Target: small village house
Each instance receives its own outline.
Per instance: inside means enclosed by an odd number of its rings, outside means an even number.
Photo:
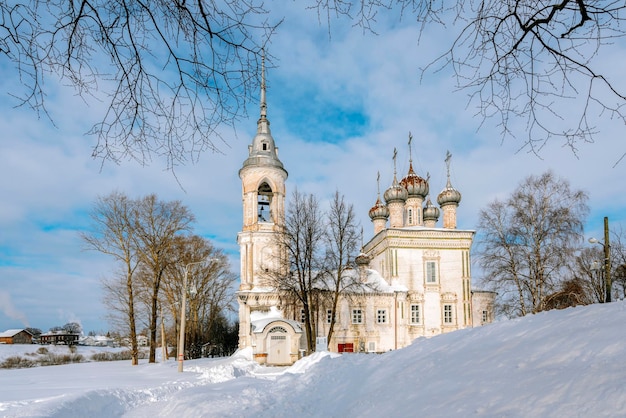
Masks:
[[[31,333],[24,329],[11,329],[0,333],[0,344],[32,344],[33,336]]]

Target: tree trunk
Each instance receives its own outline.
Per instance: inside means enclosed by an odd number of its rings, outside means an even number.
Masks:
[[[128,311],[128,317],[130,332],[131,363],[133,366],[138,365],[138,347],[136,329],[135,319],[134,304],[134,298],[132,282],[132,274],[129,270],[127,277],[127,288],[129,308]]]

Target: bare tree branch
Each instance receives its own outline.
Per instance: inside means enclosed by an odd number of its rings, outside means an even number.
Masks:
[[[402,17],[412,15],[421,29],[421,38],[431,23],[444,25],[447,30],[458,30],[458,34],[449,48],[433,61],[424,66],[423,73],[448,68],[453,72],[458,88],[467,91],[470,98],[468,106],[476,106],[476,114],[484,120],[496,118],[502,137],[524,137],[522,146],[537,154],[551,138],[560,138],[575,153],[580,142],[592,142],[599,129],[595,124],[598,117],[605,115],[626,124],[626,89],[619,79],[611,79],[601,66],[601,56],[626,38],[624,26],[626,6],[624,1],[577,0],[556,0],[540,2],[525,0],[472,0],[451,2],[443,0],[311,0],[309,6],[319,14],[347,16],[365,30],[375,31],[375,18],[377,13],[399,8]]]
[[[16,67],[23,85],[23,92],[15,92],[21,103],[47,115],[47,80],[72,85],[80,96],[94,98],[107,104],[102,120],[94,124],[90,132],[98,138],[93,151],[94,157],[116,162],[131,159],[147,165],[154,157],[166,159],[168,169],[195,159],[204,151],[220,152],[229,142],[220,135],[223,126],[232,126],[238,118],[245,115],[245,105],[257,89],[261,51],[280,22],[269,23],[263,2],[255,0],[226,0],[221,2],[189,1],[102,0],[0,2],[0,55]]]

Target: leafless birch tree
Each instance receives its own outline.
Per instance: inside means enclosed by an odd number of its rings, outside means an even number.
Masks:
[[[118,192],[114,192],[106,196],[98,198],[90,214],[93,223],[91,233],[80,234],[88,249],[95,250],[113,257],[119,263],[121,275],[104,281],[103,286],[105,293],[105,304],[117,312],[121,313],[129,333],[132,365],[138,365],[138,350],[135,305],[135,272],[140,262],[134,238],[134,202],[125,195]]]
[[[326,341],[330,342],[333,334],[337,316],[337,310],[341,296],[351,291],[357,291],[362,284],[358,274],[345,274],[355,270],[355,261],[359,246],[359,237],[353,205],[346,202],[344,197],[336,190],[326,215],[327,223],[325,238],[326,255],[324,265],[325,273],[323,277],[324,284],[323,291],[331,313],[329,328]]]
[[[276,236],[279,253],[275,262],[276,270],[266,272],[267,280],[269,284],[280,292],[286,300],[294,300],[295,304],[302,307],[304,313],[303,323],[306,335],[307,349],[309,353],[315,351],[316,337],[316,316],[318,304],[317,291],[321,282],[324,238],[325,234],[325,222],[317,199],[313,194],[305,195],[295,189],[290,200],[285,217],[285,226]]]
[[[556,291],[560,282],[567,278],[566,269],[583,239],[583,225],[589,210],[587,204],[588,197],[584,192],[571,189],[568,181],[558,178],[550,171],[538,176],[531,176],[524,180],[506,201],[502,202],[497,200],[488,204],[479,214],[478,235],[478,261],[483,270],[485,281],[499,295],[499,305],[505,314],[511,316],[520,316],[545,310],[546,297]]]

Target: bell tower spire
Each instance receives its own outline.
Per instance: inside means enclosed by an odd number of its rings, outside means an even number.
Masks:
[[[277,267],[273,265],[279,257],[279,250],[276,243],[275,235],[281,232],[284,225],[285,213],[285,184],[288,174],[278,156],[278,150],[269,128],[270,123],[267,117],[265,52],[261,50],[260,116],[257,123],[257,132],[248,148],[249,154],[239,172],[242,183],[243,221],[242,230],[238,235],[241,257],[241,283],[240,290],[250,290],[257,286],[263,285],[263,273],[268,270],[274,271]]]
[[[269,133],[269,120],[267,120],[266,88],[265,67],[265,52],[263,48],[262,53],[261,78],[260,106],[260,117],[257,123],[257,132],[260,133],[262,132]]]

